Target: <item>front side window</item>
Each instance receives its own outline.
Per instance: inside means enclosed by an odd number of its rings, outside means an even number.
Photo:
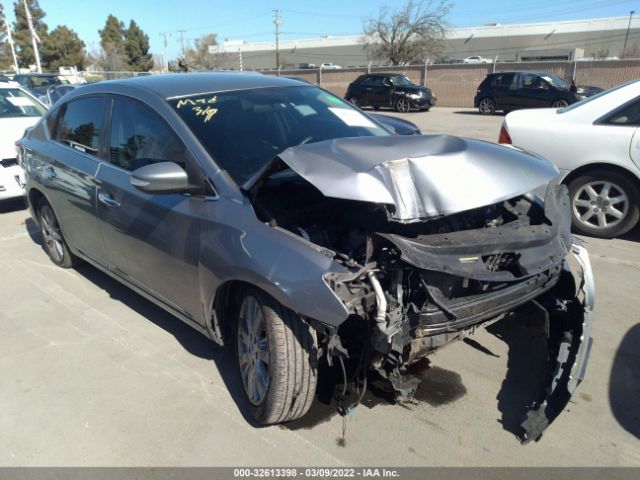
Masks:
[[[395,86],[404,86],[413,85],[413,84],[410,79],[403,75],[394,75],[389,78],[390,83]]]
[[[0,89],[0,118],[29,117],[40,117],[46,112],[46,108],[29,95],[18,88],[10,88],[8,89]]]
[[[561,90],[569,90],[570,86],[567,82],[560,78],[554,75],[545,74],[541,76],[547,82],[554,87]]]
[[[104,107],[105,101],[103,97],[89,97],[71,101],[66,106],[57,133],[57,141],[77,150],[94,156],[98,156],[100,135],[104,113]]]
[[[271,160],[286,148],[343,137],[382,136],[391,134],[343,100],[327,92],[312,86],[264,88],[249,90],[203,94],[173,99],[168,101],[198,138],[220,168],[226,170],[236,183],[241,185],[255,174]]]
[[[116,98],[113,105],[112,113],[109,156],[110,163],[129,171],[157,162],[174,162],[185,168],[186,148],[173,131],[159,115],[138,101],[121,98]]]

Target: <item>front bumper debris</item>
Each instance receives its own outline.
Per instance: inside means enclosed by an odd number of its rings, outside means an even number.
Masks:
[[[571,285],[574,289],[574,298],[568,301],[562,298],[554,297],[555,305],[545,304],[547,312],[548,337],[550,350],[551,378],[543,399],[533,406],[526,414],[526,419],[521,423],[522,431],[521,439],[523,444],[539,440],[544,431],[563,410],[574,393],[579,383],[583,380],[592,344],[592,319],[594,304],[594,281],[588,252],[575,238],[570,250],[582,268],[580,285]]]

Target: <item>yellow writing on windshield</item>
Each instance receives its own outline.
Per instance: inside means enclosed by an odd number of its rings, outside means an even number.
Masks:
[[[204,118],[204,123],[206,123],[219,111],[217,110],[219,109],[208,106],[205,108],[199,107],[201,106],[197,106],[192,109],[195,112],[196,116],[203,116]]]
[[[217,95],[212,97],[191,98],[183,99],[179,100],[176,107],[180,109],[185,106],[189,106],[193,107],[201,105],[213,104],[217,102]]]

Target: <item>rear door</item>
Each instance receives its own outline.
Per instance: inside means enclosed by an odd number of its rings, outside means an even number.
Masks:
[[[111,102],[111,118],[108,139],[108,162],[100,166],[97,209],[111,268],[119,275],[155,296],[178,311],[194,319],[201,319],[198,274],[200,235],[199,213],[206,199],[182,194],[170,194],[154,195],[142,192],[131,185],[131,171],[154,162],[172,161],[191,173],[196,166],[185,145],[160,115],[142,102],[123,96],[114,96]]]
[[[37,158],[44,184],[47,190],[47,196],[58,219],[66,240],[72,247],[94,260],[103,263],[105,258],[105,252],[96,215],[96,177],[104,147],[104,126],[106,97],[98,95],[73,99],[62,107],[58,119],[58,123],[54,128],[52,140],[47,150],[33,153]]]
[[[511,96],[512,91],[511,89],[514,82],[515,73],[501,73],[493,75],[492,86],[493,93],[497,103],[497,108],[508,107],[513,104],[513,99]]]
[[[371,89],[369,93],[370,102],[369,104],[373,106],[391,106],[392,104],[391,98],[393,88],[388,78],[384,76],[373,76],[372,78]]]

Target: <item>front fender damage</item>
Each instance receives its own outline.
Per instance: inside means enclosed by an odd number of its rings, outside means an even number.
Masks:
[[[532,406],[521,425],[522,430],[521,439],[523,444],[539,440],[545,430],[564,409],[579,384],[583,380],[592,344],[592,317],[594,305],[594,281],[588,252],[575,238],[571,250],[581,268],[579,285],[564,286],[563,291],[556,292],[552,291],[543,305],[547,313],[547,330],[549,343],[551,372],[549,384],[542,399]],[[572,299],[562,298],[572,294]]]

